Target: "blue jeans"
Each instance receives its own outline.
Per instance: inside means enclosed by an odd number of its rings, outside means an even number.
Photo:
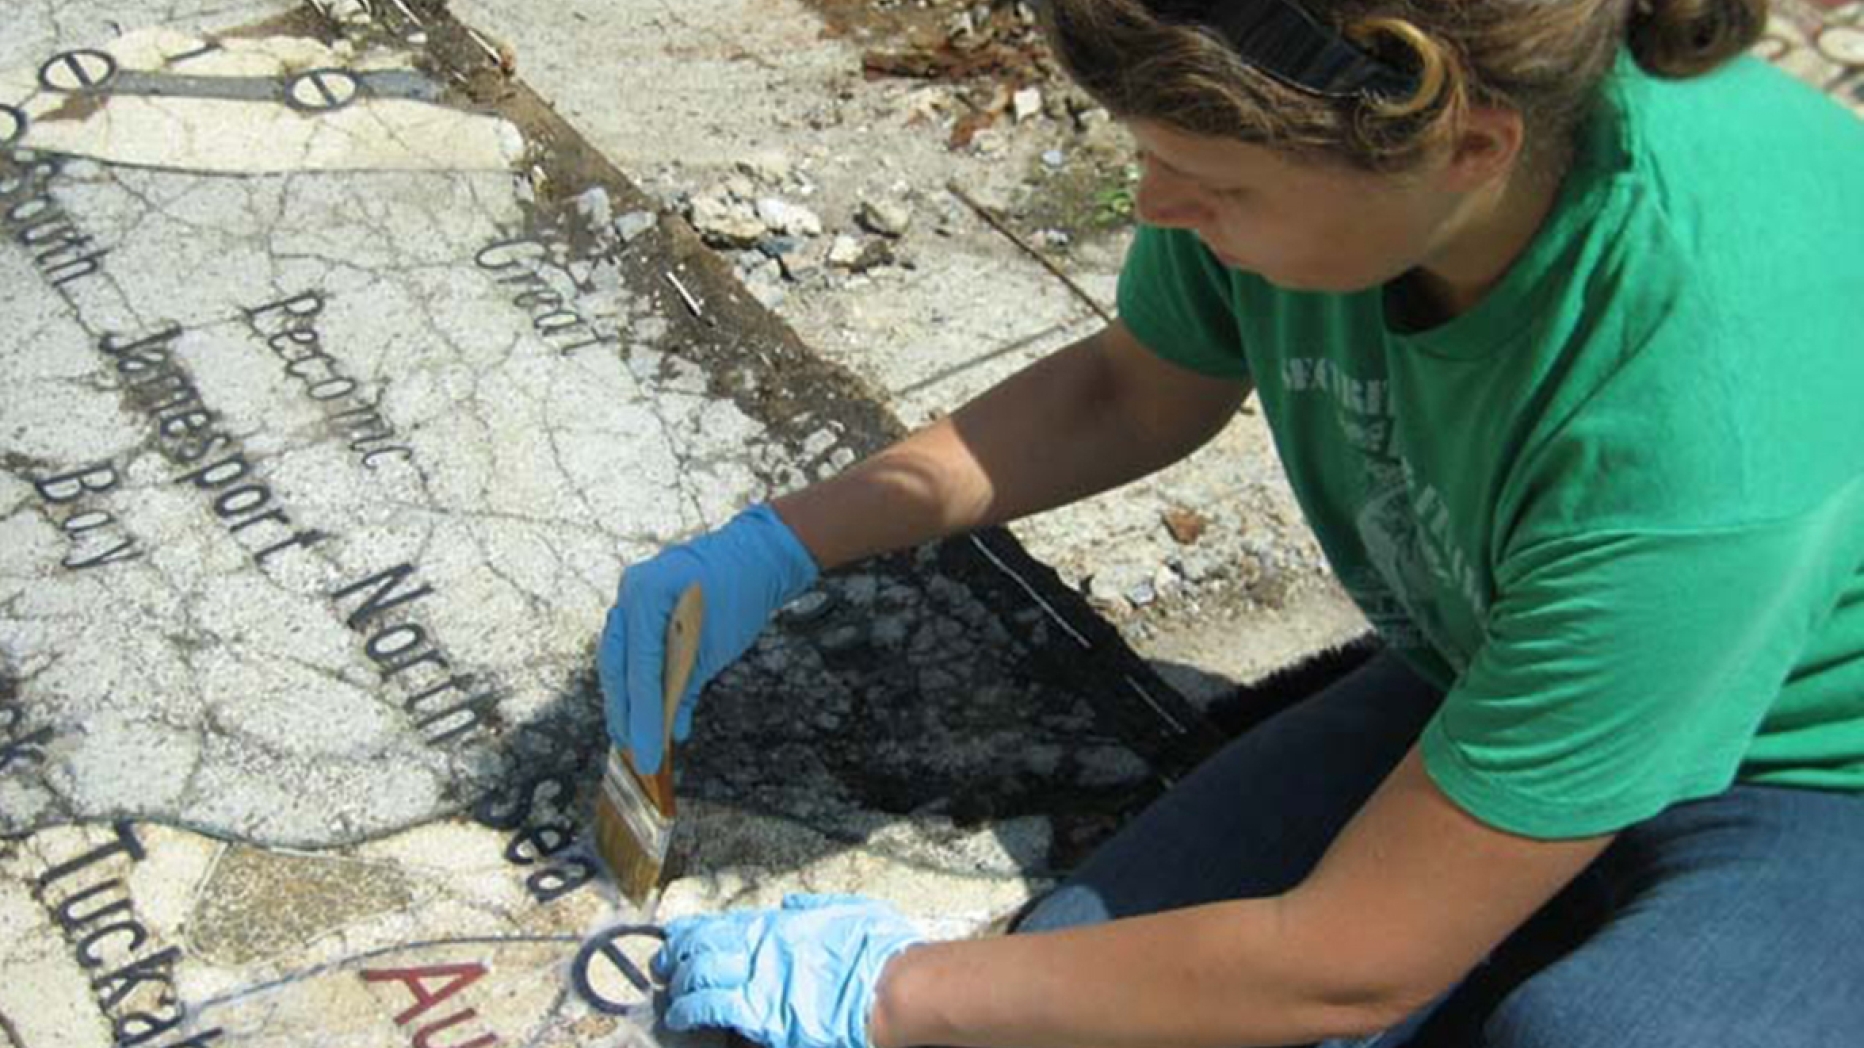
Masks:
[[[1398,1027],[1362,1041],[1328,1042],[1330,1046],[1497,1048],[1853,1048],[1864,1043],[1864,796],[1738,785],[1714,798],[1681,804],[1622,833],[1603,855],[1454,988]],[[1019,923],[1018,931],[1053,929],[1226,899],[1278,894],[1301,882],[1339,831],[1412,745],[1442,697],[1390,654],[1381,654],[1344,679],[1238,738],[1121,831]]]

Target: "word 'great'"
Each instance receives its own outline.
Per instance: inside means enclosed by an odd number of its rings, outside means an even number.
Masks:
[[[476,262],[483,269],[504,275],[495,278],[498,283],[524,288],[511,302],[531,314],[533,328],[545,339],[564,337],[579,340],[557,348],[562,356],[571,356],[581,349],[619,343],[619,336],[598,334],[590,323],[574,309],[543,275],[545,269],[557,269],[565,281],[574,284],[574,278],[553,261],[559,251],[567,254],[567,244],[538,235],[501,240],[485,247],[476,255]]]

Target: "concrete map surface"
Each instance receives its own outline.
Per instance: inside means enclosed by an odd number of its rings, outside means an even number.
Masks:
[[[642,913],[614,895],[585,837],[603,737],[592,650],[622,567],[756,502],[843,468],[902,432],[894,403],[797,337],[677,213],[665,211],[571,121],[596,104],[543,53],[553,97],[535,93],[513,51],[513,5],[476,0],[454,12],[435,0],[33,0],[0,15],[0,1042],[8,1048],[233,1045],[589,1045],[660,1042],[646,969],[661,921],[679,913],[773,902],[788,890],[857,891],[889,898],[941,936],[978,933],[1025,903],[1095,839],[1218,742],[1217,732],[1076,591],[1001,531],[907,552],[828,577],[709,690],[682,765],[682,816],[665,892]],[[1864,14],[1852,5],[1784,5],[1765,53],[1858,107]]]
[[[773,900],[787,890],[864,890],[892,897],[947,935],[975,930],[1027,900],[1065,840],[1154,789],[1172,757],[1124,739],[1198,738],[1195,714],[1004,534],[906,553],[824,581],[710,691],[681,781],[685,812],[666,891],[645,914],[614,897],[584,834],[603,737],[592,650],[622,567],[764,498],[844,467],[900,432],[855,381],[814,359],[683,226],[655,208],[512,75],[501,46],[431,4],[117,3],[28,6],[0,45],[0,317],[6,422],[0,430],[0,1032],[14,1045],[618,1043],[655,1036],[644,967],[665,914]]]

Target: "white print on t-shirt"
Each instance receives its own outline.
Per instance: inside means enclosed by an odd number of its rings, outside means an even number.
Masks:
[[[1388,382],[1384,379],[1358,379],[1346,373],[1329,358],[1297,358],[1285,359],[1283,370],[1284,385],[1290,393],[1319,389],[1329,393],[1338,404],[1360,416],[1389,419],[1392,414]]]
[[[1473,655],[1468,642],[1448,626],[1438,596],[1447,590],[1461,597],[1476,622],[1486,621],[1487,602],[1476,568],[1454,536],[1449,509],[1438,489],[1419,474],[1412,463],[1395,448],[1395,426],[1388,380],[1353,376],[1328,358],[1298,357],[1285,360],[1281,374],[1289,394],[1322,393],[1329,398],[1344,442],[1362,455],[1363,483],[1352,510],[1355,527],[1371,572],[1343,570],[1340,579],[1376,629],[1395,647],[1433,647],[1460,675]]]

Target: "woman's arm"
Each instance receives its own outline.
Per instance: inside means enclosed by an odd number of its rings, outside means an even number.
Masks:
[[[920,946],[895,957],[880,980],[870,1033],[877,1048],[943,1044],[976,1048],[1224,1048],[1301,1043],[1386,1029],[1448,988],[1600,853],[1610,837],[1565,841],[1530,840],[1493,829],[1467,815],[1434,786],[1415,748],[1344,831],[1306,882],[1285,896],[1214,904],[1062,931]]]
[[[1249,390],[1249,384],[1206,376],[1169,363],[1146,349],[1117,322],[1017,373],[956,411],[838,476],[776,500],[773,506],[824,570],[871,555],[1010,520],[1071,502],[1139,478],[1181,459],[1215,436],[1234,414]]]

